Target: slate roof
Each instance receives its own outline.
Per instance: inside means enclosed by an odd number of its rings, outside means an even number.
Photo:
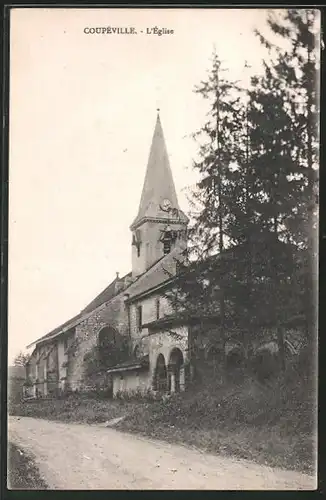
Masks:
[[[141,275],[130,285],[124,289],[124,293],[129,294],[129,300],[160,285],[164,282],[168,283],[172,278],[168,275],[175,273],[177,262],[181,260],[180,249],[174,249],[171,253],[165,256],[154,264],[151,268]],[[92,301],[78,314],[40,338],[36,340],[27,347],[29,347],[37,343],[43,342],[50,339],[64,331],[66,331],[76,325],[87,315],[103,304],[109,301],[122,290],[116,291],[116,285],[117,281],[123,281],[128,277],[132,277],[130,272],[122,278],[116,278]]]
[[[50,332],[43,336],[39,338],[27,346],[28,349],[30,347],[37,343],[45,341],[50,338],[51,338],[62,331],[60,330],[66,329],[75,325],[82,316],[82,312],[78,314],[72,318],[71,318],[64,323],[52,330]]]
[[[35,341],[26,347],[29,347],[34,344],[45,341],[60,333],[62,330],[66,330],[74,326],[87,314],[91,313],[95,309],[106,302],[107,302],[116,295],[116,285],[117,281],[124,280],[126,277],[131,276],[131,272],[122,278],[116,278],[78,314],[57,327]]]
[[[147,272],[142,275],[125,290],[125,294],[129,294],[129,301],[148,291],[165,283],[169,283],[176,272],[177,262],[183,261],[183,257],[179,248],[175,248],[175,249],[155,263]]]
[[[214,325],[218,324],[220,320],[220,316],[217,314],[195,315],[178,313],[180,314],[176,315],[168,315],[156,320],[143,324],[143,327],[154,331],[166,328],[173,326],[188,325],[194,325],[204,323],[208,324],[213,323]]]
[[[117,365],[107,370],[107,373],[110,373],[126,371],[131,371],[145,369],[149,367],[149,357],[150,356],[146,355],[139,359],[140,360],[131,359]]]
[[[82,310],[82,313],[87,313],[92,311],[98,307],[106,302],[107,302],[117,294],[116,289],[116,285],[118,281],[124,281],[127,277],[131,277],[131,272],[121,278],[117,278],[106,287],[101,293]]]

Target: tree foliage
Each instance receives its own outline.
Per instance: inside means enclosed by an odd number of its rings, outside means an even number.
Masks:
[[[280,352],[282,352],[284,340],[282,329],[295,317],[300,317],[310,342],[313,337],[313,268],[316,243],[316,196],[318,153],[318,91],[317,86],[318,62],[316,20],[316,12],[308,9],[296,10],[291,9],[277,13],[271,12],[268,18],[269,30],[282,41],[278,47],[257,31],[257,36],[268,52],[261,76],[252,76],[249,88],[242,89],[238,83],[221,76],[223,66],[215,53],[208,79],[195,88],[210,105],[207,121],[194,136],[199,142],[199,155],[193,166],[201,176],[193,195],[193,223],[189,231],[190,241],[185,260],[186,265],[176,278],[176,288],[169,298],[179,305],[185,315],[210,316],[220,325],[220,336],[232,335],[232,324],[248,339],[258,334],[263,324],[277,326]]]
[[[311,9],[289,9],[277,14],[271,13],[268,19],[269,28],[283,43],[288,42],[289,50],[284,50],[277,46],[268,45],[271,58],[269,69],[272,76],[273,85],[277,85],[283,95],[284,107],[292,120],[287,141],[288,156],[295,168],[289,180],[294,188],[287,198],[288,209],[283,220],[284,230],[288,237],[300,251],[299,264],[295,275],[304,293],[301,293],[301,302],[304,306],[304,317],[306,324],[307,340],[313,350],[315,342],[317,304],[316,285],[317,281],[318,195],[319,130],[318,125],[319,110],[318,106],[319,76],[319,11]],[[266,45],[266,39],[258,33],[262,43]]]
[[[22,351],[20,351],[17,355],[14,360],[14,365],[17,366],[21,366],[25,367],[29,360],[30,356]]]

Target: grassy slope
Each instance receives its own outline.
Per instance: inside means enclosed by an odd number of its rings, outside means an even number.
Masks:
[[[307,472],[313,472],[315,461],[313,457],[314,416],[314,396],[306,387],[298,382],[285,387],[275,384],[271,387],[263,387],[247,379],[242,385],[228,384],[222,387],[208,387],[204,389],[189,391],[181,395],[177,395],[166,401],[155,402],[134,400],[122,401],[109,401],[73,396],[63,400],[33,402],[16,405],[10,409],[11,414],[30,416],[63,421],[91,423],[104,422],[126,414],[125,419],[117,425],[118,429],[190,445],[212,452],[236,456],[275,466]]]
[[[90,424],[95,423],[102,423],[136,410],[144,403],[115,401],[111,400],[103,400],[93,397],[85,397],[72,395],[65,399],[50,400],[50,399],[32,401],[16,404],[12,404],[9,410],[10,414],[58,421],[71,422],[86,423]]]
[[[186,443],[210,452],[236,456],[275,466],[307,472],[313,472],[315,464],[314,454],[313,396],[302,403],[297,403],[297,395],[289,390],[276,392],[275,387],[263,388],[249,381],[239,386],[229,386],[216,390],[204,390],[175,397],[168,401],[153,403],[131,414],[122,422],[118,424],[118,428],[176,442]]]
[[[33,461],[33,459],[22,450],[12,443],[8,443],[8,489],[31,490],[42,490],[47,489],[47,486],[41,477],[38,470]]]

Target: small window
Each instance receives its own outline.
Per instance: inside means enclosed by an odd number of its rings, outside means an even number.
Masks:
[[[156,300],[156,319],[158,320],[160,316],[160,300],[158,297]]]
[[[139,332],[141,329],[142,331],[142,306],[138,306],[137,309],[137,324]]]
[[[68,340],[67,336],[64,340],[64,351],[67,351],[68,347]]]
[[[140,257],[140,244],[138,244],[137,247],[137,257]]]

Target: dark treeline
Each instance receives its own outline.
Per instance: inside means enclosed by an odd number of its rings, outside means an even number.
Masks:
[[[248,88],[228,79],[228,72],[215,52],[208,78],[194,90],[209,102],[210,110],[207,121],[194,136],[199,145],[198,159],[193,164],[200,178],[192,194],[193,219],[189,232],[188,264],[186,273],[180,273],[172,298],[187,314],[201,316],[218,315],[222,343],[228,341],[236,324],[243,343],[260,334],[262,326],[276,328],[282,367],[285,366],[284,343],[284,330],[292,326],[305,332],[306,347],[311,357],[315,344],[317,242],[318,122],[319,34],[316,28],[318,12],[306,9],[284,10],[268,15],[268,27],[273,38],[279,41],[279,45],[273,44],[258,31],[256,40],[265,46],[268,54],[261,75],[251,76]]]

